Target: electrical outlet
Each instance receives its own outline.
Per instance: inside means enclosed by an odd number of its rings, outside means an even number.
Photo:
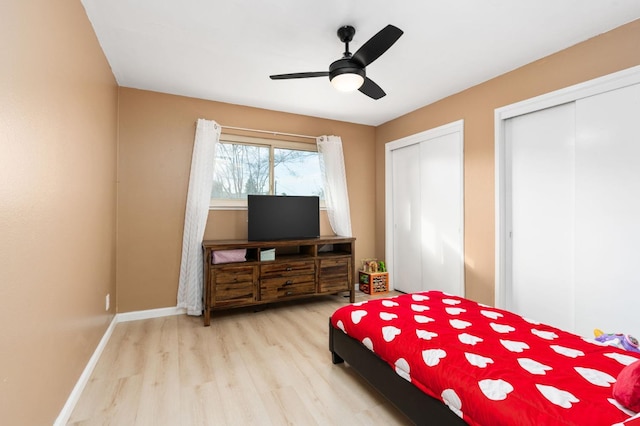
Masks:
[[[105,310],[108,311],[109,311],[110,305],[110,294],[107,294],[105,298]]]

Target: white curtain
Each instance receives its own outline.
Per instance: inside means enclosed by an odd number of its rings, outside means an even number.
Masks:
[[[322,136],[317,138],[317,145],[320,156],[320,165],[323,178],[325,193],[325,203],[327,210],[329,220],[333,230],[337,235],[342,236],[351,237],[352,233],[350,216],[350,212],[345,169],[341,138],[336,136]]]
[[[198,119],[195,136],[186,206],[182,252],[177,303],[178,308],[186,308],[189,315],[201,315],[203,307],[202,299],[203,279],[203,259],[202,242],[209,209],[212,186],[216,147],[220,138],[221,127],[214,121]]]

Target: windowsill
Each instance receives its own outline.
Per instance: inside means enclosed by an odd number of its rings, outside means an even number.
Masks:
[[[209,206],[209,211],[232,211],[237,210],[235,211],[247,210],[247,206]],[[325,211],[327,210],[326,206],[320,206],[320,211]]]
[[[210,211],[215,210],[230,210],[228,211],[235,210],[247,210],[247,206],[210,206],[209,209]]]

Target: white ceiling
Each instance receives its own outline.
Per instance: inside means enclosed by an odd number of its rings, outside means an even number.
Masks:
[[[624,24],[640,18],[640,1],[628,0],[266,0],[81,0],[119,85],[129,87],[371,125],[378,125],[421,107]],[[335,33],[341,25],[353,25],[357,31],[349,49],[352,53],[388,23],[403,29],[404,34],[385,54],[367,67],[367,75],[385,90],[388,95],[376,101],[358,92],[342,93],[334,90],[327,77],[273,81],[268,76],[272,74],[312,71],[328,71],[329,64],[343,55],[344,47]]]

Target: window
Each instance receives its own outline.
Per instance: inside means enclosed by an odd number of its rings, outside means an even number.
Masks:
[[[217,147],[210,208],[241,208],[246,207],[247,194],[300,195],[318,195],[323,206],[323,189],[319,158],[316,143],[307,143],[244,137],[233,135],[222,135]]]

